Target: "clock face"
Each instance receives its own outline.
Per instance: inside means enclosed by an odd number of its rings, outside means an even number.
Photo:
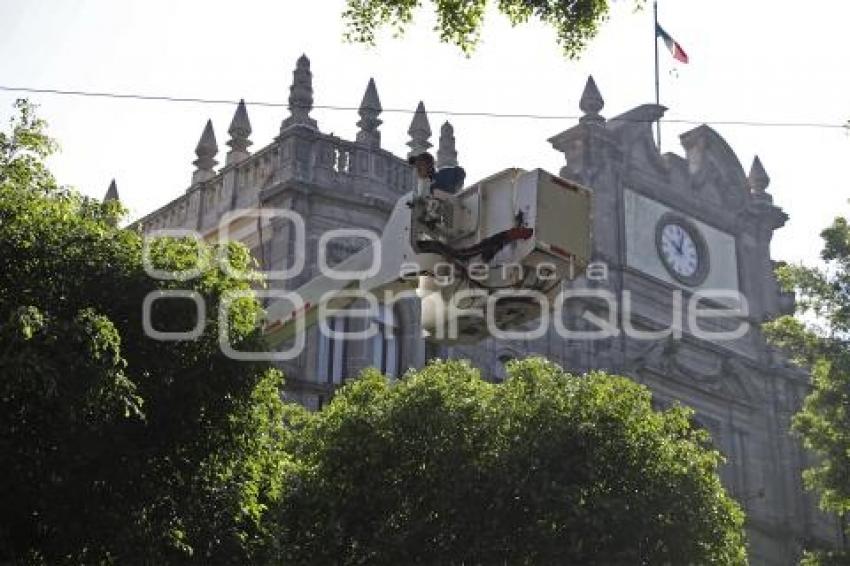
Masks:
[[[697,230],[689,223],[677,217],[661,218],[657,228],[656,239],[659,254],[663,263],[672,276],[681,282],[691,286],[697,285],[703,281],[707,272],[707,253],[705,245]]]
[[[683,277],[691,277],[697,272],[699,265],[699,256],[695,242],[689,232],[683,227],[676,223],[668,223],[663,226],[661,232],[661,254],[662,258],[669,268],[677,274]]]

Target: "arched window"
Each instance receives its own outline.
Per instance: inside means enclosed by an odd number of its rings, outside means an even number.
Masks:
[[[343,337],[334,336],[334,332],[345,333],[348,329],[348,318],[343,316],[327,318],[327,327],[331,332],[327,334],[322,331],[322,325],[318,325],[319,338],[318,351],[318,377],[321,382],[332,384],[341,384],[344,377],[346,354],[346,343]]]
[[[373,359],[373,366],[384,374],[391,377],[399,377],[401,359],[399,330],[393,307],[382,304],[379,307],[378,314],[373,321],[378,327],[377,333],[371,338]]]

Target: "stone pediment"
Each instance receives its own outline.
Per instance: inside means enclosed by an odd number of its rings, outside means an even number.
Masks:
[[[749,191],[747,178],[740,161],[724,139],[714,130],[705,124],[681,134],[680,139],[686,153],[693,188],[704,193],[713,190],[719,197],[722,205],[739,208],[745,205]]]
[[[662,187],[686,203],[688,199],[700,201],[716,209],[741,210],[750,202],[750,184],[741,163],[726,141],[711,127],[703,124],[679,136],[686,156],[680,157],[674,154],[661,155],[653,135],[654,126],[665,115],[666,107],[656,104],[642,104],[606,121],[600,113],[603,101],[593,80],[589,78],[580,106],[585,114],[579,119],[579,123],[548,139],[555,149],[564,153],[567,162],[560,174],[592,186],[606,169],[628,176],[633,183]]]
[[[663,106],[654,104],[645,104],[634,108],[610,120],[607,125],[608,130],[615,134],[622,148],[627,162],[633,167],[641,169],[647,169],[661,176],[667,176],[668,169],[657,148],[652,132],[653,124],[662,118],[667,109]]]

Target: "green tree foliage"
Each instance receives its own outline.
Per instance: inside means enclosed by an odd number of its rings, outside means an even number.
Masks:
[[[225,291],[249,288],[250,281],[236,280],[212,266],[194,280],[159,282],[143,270],[141,238],[136,232],[113,227],[122,211],[116,202],[105,205],[58,186],[43,163],[54,147],[30,104],[20,101],[8,132],[0,134],[0,502],[0,563],[211,563],[242,563],[260,558],[275,538],[267,510],[278,494],[287,460],[282,453],[285,409],[278,394],[281,376],[266,367],[232,361],[221,354],[217,341],[219,304]],[[206,330],[197,341],[168,342],[149,339],[142,330],[142,303],[148,293],[170,288],[195,290],[207,304]],[[160,268],[181,269],[215,253],[192,242],[161,240],[152,249],[153,262]],[[188,300],[157,302],[152,322],[160,329],[185,330],[196,325],[195,305]],[[253,325],[259,306],[252,300],[237,302],[230,320],[236,347],[248,349],[260,346]],[[234,267],[249,270],[249,253],[233,245],[229,256]]]
[[[508,380],[499,386],[483,381],[476,370],[461,362],[436,362],[393,383],[371,370],[344,388],[322,412],[310,417],[290,439],[292,454],[299,464],[290,469],[281,508],[284,564],[745,564],[741,511],[722,489],[716,470],[722,456],[709,447],[707,433],[691,427],[688,410],[678,407],[660,413],[652,410],[649,390],[626,379],[597,373],[578,378],[539,358],[510,364]]]
[[[793,422],[794,429],[802,436],[805,446],[816,454],[816,464],[803,474],[808,488],[818,491],[821,507],[825,510],[843,515],[850,511],[850,226],[846,218],[837,218],[821,234],[825,244],[820,257],[825,261],[823,267],[808,267],[801,265],[783,265],[777,271],[781,285],[787,290],[795,290],[797,298],[797,317],[784,316],[766,325],[766,334],[773,342],[787,351],[794,360],[812,369],[813,389]],[[850,562],[850,553],[827,560],[825,555],[811,559],[810,564],[815,564],[819,558],[825,564]]]
[[[532,19],[537,19],[550,26],[556,31],[558,43],[567,57],[575,58],[596,35],[600,24],[607,18],[611,0],[496,0],[496,8],[515,25],[525,23]],[[424,3],[420,0],[347,0],[347,7],[342,16],[347,26],[345,35],[348,40],[371,45],[375,44],[375,34],[382,26],[392,26],[399,35],[413,20],[417,11]],[[436,30],[442,41],[458,45],[467,55],[473,51],[478,42],[489,0],[432,0],[437,18]],[[636,0],[635,4],[640,7],[644,0]]]
[[[0,131],[0,186],[45,193],[56,189],[56,182],[45,165],[43,160],[56,150],[56,144],[46,133],[46,123],[36,115],[34,106],[25,100],[17,100],[14,106],[16,112],[10,120],[8,132]]]

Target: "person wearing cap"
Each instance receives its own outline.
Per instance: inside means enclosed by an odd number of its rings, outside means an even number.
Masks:
[[[429,194],[435,173],[434,158],[429,152],[422,152],[418,154],[410,156],[408,160],[409,164],[414,166],[417,180],[416,191],[416,196],[421,198]]]
[[[417,196],[421,197],[432,193],[436,188],[452,195],[462,189],[465,178],[465,170],[458,166],[441,168],[439,171],[435,170],[435,164],[433,156],[426,151],[409,157],[408,163],[414,166],[417,177]]]

